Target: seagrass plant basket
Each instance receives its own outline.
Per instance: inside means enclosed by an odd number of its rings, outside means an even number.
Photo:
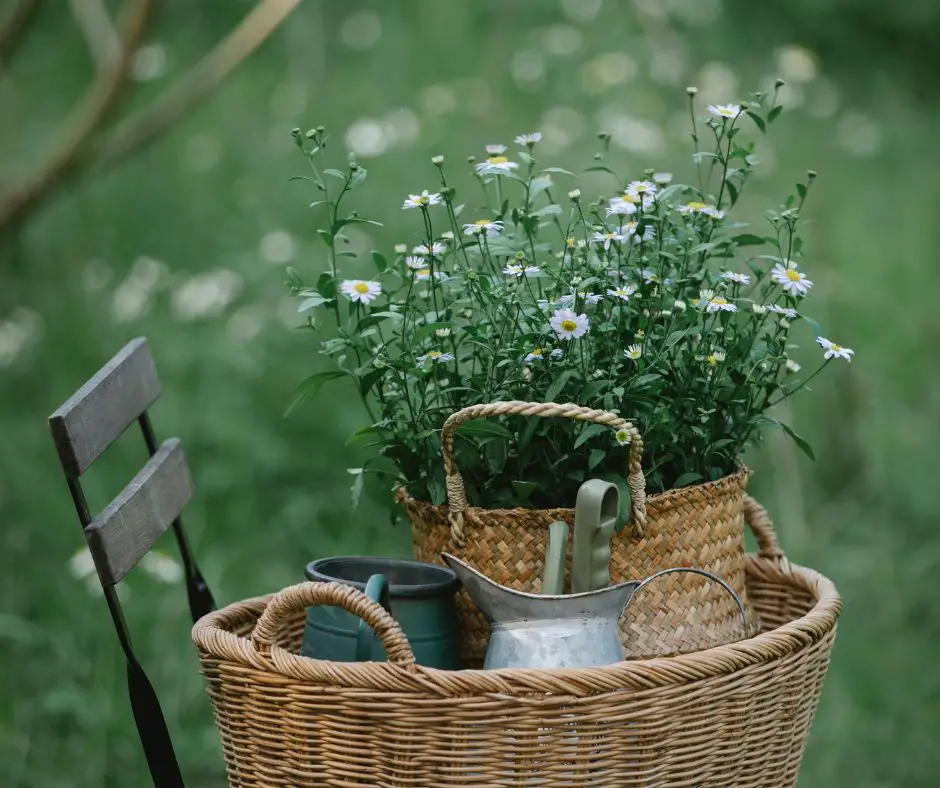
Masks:
[[[574,509],[487,509],[468,506],[462,477],[455,462],[454,442],[459,426],[472,419],[510,415],[574,419],[609,426],[613,432],[625,428],[631,437],[626,477],[631,493],[631,520],[612,542],[611,582],[643,580],[661,570],[679,567],[703,568],[725,580],[743,602],[751,624],[745,631],[736,600],[718,585],[692,574],[673,574],[655,580],[632,600],[629,621],[622,622],[622,641],[628,656],[636,658],[672,655],[739,640],[757,632],[760,624],[746,600],[743,503],[749,474],[746,468],[719,480],[646,497],[642,464],[643,442],[638,430],[628,421],[612,413],[571,404],[508,401],[470,406],[451,415],[443,426],[441,436],[448,504],[439,506],[411,498],[404,489],[397,496],[410,517],[415,558],[427,562],[441,562],[441,552],[454,553],[496,582],[519,590],[539,592],[549,523],[562,519],[573,525]],[[464,659],[471,665],[481,665],[489,635],[489,625],[464,591],[458,597]]]
[[[466,788],[470,786],[564,788],[637,788],[681,786],[704,788],[781,788],[794,785],[827,667],[841,605],[835,586],[818,572],[787,563],[763,509],[747,498],[747,518],[759,542],[759,554],[747,556],[746,575],[750,598],[764,630],[752,638],[694,653],[586,669],[441,671],[415,665],[411,648],[395,621],[380,607],[352,587],[330,583],[304,583],[268,597],[239,602],[202,618],[192,630],[223,743],[229,783],[233,788],[355,786],[390,788]],[[387,648],[389,663],[337,663],[298,656],[307,605],[338,605],[368,621]]]

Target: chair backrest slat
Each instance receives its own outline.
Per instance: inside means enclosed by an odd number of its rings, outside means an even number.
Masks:
[[[85,534],[103,585],[112,585],[120,581],[137,563],[152,546],[158,537],[173,523],[193,494],[193,483],[180,442],[174,438],[166,441],[131,482],[85,529]]]
[[[79,477],[159,396],[161,389],[152,355],[145,339],[141,338],[132,341],[49,418],[50,426],[63,468],[71,478]]]

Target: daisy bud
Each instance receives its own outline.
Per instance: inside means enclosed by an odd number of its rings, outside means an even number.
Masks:
[[[467,163],[473,165],[476,161],[476,157],[472,155],[471,155],[467,157]]]
[[[572,201],[576,202],[580,201],[581,193],[579,189],[574,189],[568,192],[568,196]]]
[[[814,181],[817,176],[817,172],[813,170],[808,170],[807,172],[807,176],[810,181]]]
[[[444,159],[443,155],[436,155],[431,158],[432,165],[433,164],[440,167],[443,163]]]
[[[593,155],[593,159],[596,161],[599,161],[603,159],[603,158],[602,154],[598,152]]]
[[[681,300],[677,300],[674,304],[675,309],[680,312],[685,312],[687,308],[686,302]]]
[[[604,132],[599,132],[596,137],[600,140],[605,141],[609,140],[611,137],[610,133]]]
[[[690,86],[686,87],[686,92],[690,97],[695,96],[698,92],[698,88],[694,86]]]
[[[309,129],[305,134],[305,136],[309,139],[314,139],[317,135],[317,130],[315,129]]]
[[[296,127],[291,130],[291,135],[296,138],[300,137],[302,133],[301,129],[298,127]]]
[[[393,247],[396,254],[406,254],[408,250],[408,246],[405,244],[397,244]]]
[[[356,156],[354,152],[350,152],[347,159],[349,166],[353,169],[357,169],[359,165],[357,164]]]
[[[785,330],[789,328],[791,324],[790,323],[786,318],[780,318],[779,323],[780,327]]]
[[[784,86],[786,84],[784,80],[780,78],[777,78],[774,83],[775,88],[779,89],[780,88]]]
[[[466,272],[465,276],[468,281],[474,281],[478,279],[478,275],[476,272],[471,270]]]

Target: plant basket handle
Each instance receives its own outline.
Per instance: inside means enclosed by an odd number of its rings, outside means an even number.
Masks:
[[[743,504],[745,518],[756,538],[758,545],[758,555],[762,558],[783,562],[787,562],[786,556],[779,544],[773,524],[765,508],[750,496],[746,494]]]
[[[254,648],[263,653],[269,652],[276,639],[281,624],[286,616],[316,605],[328,605],[340,607],[363,620],[372,628],[386,650],[390,662],[402,666],[414,665],[415,658],[408,640],[393,617],[378,604],[356,588],[342,583],[304,582],[286,588],[271,598],[252,632],[251,639]]]
[[[559,417],[595,423],[610,427],[612,431],[626,430],[630,437],[630,446],[626,479],[631,491],[631,514],[630,521],[634,535],[642,537],[646,523],[646,506],[645,479],[642,469],[643,440],[634,425],[625,419],[608,411],[588,408],[575,404],[539,403],[520,401],[506,401],[469,406],[449,416],[442,428],[441,439],[452,536],[457,544],[463,544],[463,529],[464,513],[468,507],[464,482],[456,464],[454,442],[458,428],[464,423],[473,419],[504,415],[515,415],[541,417]]]

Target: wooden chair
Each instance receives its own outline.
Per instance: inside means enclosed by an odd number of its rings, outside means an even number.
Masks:
[[[157,538],[172,525],[180,551],[193,622],[214,609],[214,600],[192,556],[183,529],[179,513],[193,494],[193,484],[179,440],[173,437],[158,445],[147,410],[162,393],[154,362],[145,338],[136,339],[129,343],[59,409],[48,418],[61,463],[127,663],[128,686],[132,710],[155,788],[181,788],[184,784],[159,702],[152,686],[133,651],[131,639],[115,587],[152,547]],[[112,502],[94,517],[90,511],[81,486],[81,476],[135,420],[139,425],[151,459]]]

